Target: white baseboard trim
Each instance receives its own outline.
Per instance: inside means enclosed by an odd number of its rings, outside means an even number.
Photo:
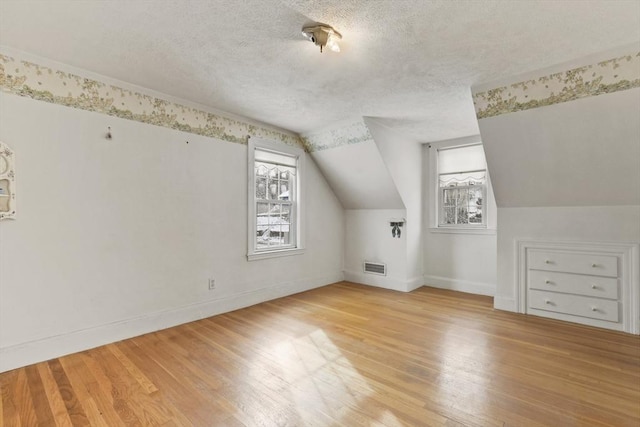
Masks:
[[[344,280],[356,283],[388,289],[403,292],[407,292],[414,289],[409,289],[410,287],[406,280],[388,276],[375,275],[371,274],[367,274],[360,272],[345,270],[344,273]]]
[[[468,293],[490,296],[494,296],[495,292],[496,286],[488,283],[478,282],[454,279],[446,277],[428,275],[424,275],[424,282],[425,286],[451,290]]]
[[[516,300],[514,298],[510,298],[495,296],[494,299],[494,308],[500,310],[514,312],[518,312]]]
[[[111,343],[231,311],[338,282],[344,279],[342,271],[329,276],[299,280],[262,288],[226,297],[198,302],[162,311],[151,313],[98,326],[0,348],[0,372],[3,372]]]
[[[407,292],[410,292],[423,286],[424,286],[424,278],[421,276],[417,276],[407,281]]]

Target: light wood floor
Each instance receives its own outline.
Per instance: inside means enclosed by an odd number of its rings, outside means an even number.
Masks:
[[[491,298],[427,288],[404,294],[345,282],[281,299],[1,374],[0,425],[85,426],[151,425],[246,426],[640,426],[640,339],[634,336],[533,317],[493,311]]]

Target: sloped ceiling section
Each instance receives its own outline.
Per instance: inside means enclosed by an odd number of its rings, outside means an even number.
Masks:
[[[507,81],[472,88],[475,107],[498,207],[611,206],[640,204],[640,45],[635,45],[514,78]]]
[[[345,209],[401,209],[405,208],[399,193],[368,128],[362,119],[340,124],[302,135],[303,142]]]

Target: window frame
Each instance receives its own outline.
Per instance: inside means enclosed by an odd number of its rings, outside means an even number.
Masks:
[[[486,177],[483,192],[483,224],[440,224],[440,219],[442,215],[444,187],[440,188],[440,173],[438,165],[438,150],[458,148],[483,144],[479,136],[474,136],[463,138],[436,142],[427,144],[428,160],[429,167],[428,172],[429,187],[428,192],[429,231],[433,233],[474,234],[495,234],[496,232],[494,213],[492,206],[493,195],[489,171],[485,161],[485,171]]]
[[[474,173],[485,172],[485,180],[484,184],[449,187],[440,187],[440,176],[444,175],[438,171],[437,177],[438,179],[438,212],[437,223],[439,228],[467,228],[471,229],[480,228],[487,228],[487,222],[486,210],[487,202],[487,177],[488,173],[486,167],[484,170],[462,171],[456,172],[461,174],[468,173]],[[442,223],[442,221],[444,214],[443,212],[445,208],[444,197],[445,190],[469,190],[473,188],[480,188],[482,192],[482,198],[483,202],[482,209],[482,222],[480,223],[453,224]],[[458,206],[456,203],[456,222],[458,217],[457,212]]]
[[[296,255],[304,253],[304,226],[303,222],[304,194],[303,187],[304,183],[305,153],[302,149],[284,144],[260,138],[250,137],[248,143],[247,165],[248,169],[248,242],[247,257],[248,261],[277,257]],[[295,180],[293,191],[289,188],[291,203],[290,226],[290,245],[271,248],[258,248],[256,237],[257,233],[257,209],[255,159],[256,150],[269,151],[278,154],[295,158],[296,175],[290,179]]]

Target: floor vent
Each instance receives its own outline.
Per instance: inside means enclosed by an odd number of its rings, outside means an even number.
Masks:
[[[364,272],[367,273],[373,274],[382,275],[386,276],[386,264],[378,263],[366,262],[365,260],[364,265]]]

